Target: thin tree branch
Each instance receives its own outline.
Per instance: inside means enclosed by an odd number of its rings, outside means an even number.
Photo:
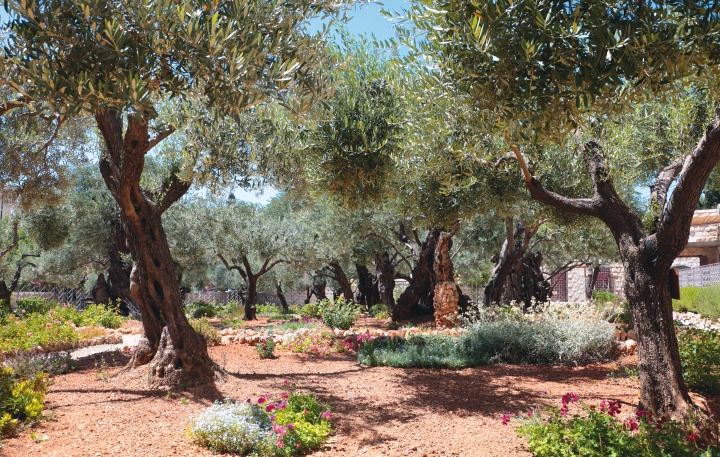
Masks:
[[[366,234],[365,238],[372,237],[374,237],[382,240],[383,241],[395,250],[396,254],[400,256],[403,261],[407,264],[409,269],[412,270],[412,266],[406,257],[401,253],[397,247],[386,238],[381,235],[373,233],[371,233],[367,235]]]
[[[170,178],[167,179],[156,193],[159,199],[158,207],[161,213],[163,213],[173,204],[184,196],[189,190],[192,184],[192,180],[184,181],[179,179],[176,174],[173,173]]]
[[[0,260],[3,258],[10,252],[17,247],[18,243],[18,226],[19,222],[20,221],[16,220],[13,223],[13,238],[12,243],[1,252],[0,253]]]
[[[147,144],[143,153],[146,153],[173,133],[175,132],[175,127],[171,125],[168,129],[161,131],[151,140]]]
[[[247,275],[243,268],[238,265],[230,265],[228,262],[220,252],[216,250],[216,254],[228,271],[230,271],[234,270],[238,271],[245,281],[247,282]]]
[[[650,199],[655,201],[661,209],[665,207],[667,193],[670,186],[675,179],[680,173],[683,168],[683,161],[678,158],[663,169],[658,176],[654,184],[650,187],[651,193]]]
[[[459,245],[455,251],[450,257],[451,260],[453,260],[460,251],[464,245],[472,235],[473,234],[468,234],[459,244]]]

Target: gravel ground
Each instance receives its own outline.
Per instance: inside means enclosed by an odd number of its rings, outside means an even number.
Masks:
[[[141,334],[131,334],[127,335],[123,335],[123,343],[119,344],[105,344],[81,348],[71,351],[71,357],[76,360],[101,353],[114,351],[122,348],[126,346],[136,346],[141,338]]]

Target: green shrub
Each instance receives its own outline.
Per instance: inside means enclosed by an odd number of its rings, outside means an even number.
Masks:
[[[690,389],[714,395],[720,394],[720,331],[706,331],[695,329],[690,329],[678,333],[678,340],[684,379]]]
[[[383,319],[390,319],[390,311],[388,307],[384,304],[376,304],[371,307],[369,311],[370,316],[374,318]]]
[[[256,405],[248,399],[246,403],[234,403],[228,399],[223,403],[216,403],[198,416],[192,423],[190,434],[194,441],[217,452],[230,452],[244,455],[288,457],[300,455],[319,449],[323,442],[332,431],[330,420],[332,414],[312,396],[294,393],[290,395],[284,394],[280,400],[274,401],[264,397],[259,398]]]
[[[382,365],[401,367],[444,367],[457,368],[475,366],[491,363],[580,364],[606,359],[612,354],[614,326],[602,320],[585,318],[567,319],[555,319],[548,317],[531,318],[505,315],[494,321],[479,321],[469,327],[466,333],[456,339],[442,335],[413,336],[407,339],[395,338],[385,342],[371,341],[361,344],[358,355],[360,363],[373,366]]]
[[[282,321],[272,325],[267,326],[266,329],[267,331],[274,330],[278,331],[295,330],[302,328],[314,329],[319,328],[320,324],[316,319],[312,319],[304,317],[300,319],[291,319],[287,321]]]
[[[44,397],[47,387],[47,376],[41,373],[29,379],[24,379],[17,376],[11,368],[0,367],[0,438],[14,432],[20,424],[39,420],[42,414]]]
[[[594,290],[592,293],[593,300],[597,303],[602,305],[610,303],[618,302],[618,297],[614,294],[608,291],[602,290]]]
[[[98,326],[111,329],[119,328],[126,320],[126,318],[120,315],[119,308],[117,305],[90,304],[80,314],[80,326]]]
[[[45,373],[51,375],[65,374],[74,368],[75,363],[69,352],[62,351],[60,352],[34,355],[30,354],[20,354],[4,362],[5,366],[12,369],[16,376],[21,378],[32,379],[37,375]]]
[[[0,300],[0,324],[6,323],[5,322],[7,318],[7,317],[14,313],[13,312],[13,311],[9,301],[7,300]]]
[[[16,314],[21,315],[28,315],[34,313],[44,314],[52,308],[57,307],[57,302],[44,299],[40,297],[29,297],[27,298],[17,300],[16,305]]]
[[[308,303],[303,305],[300,309],[299,314],[304,317],[311,318],[320,319],[322,316],[322,310],[318,303]]]
[[[571,404],[579,399],[577,395],[569,393],[563,396],[562,408],[550,408],[543,414],[535,410],[520,420],[521,424],[516,431],[519,435],[527,437],[529,450],[538,457],[581,456],[653,457],[687,457],[705,455],[716,455],[711,447],[703,452],[696,444],[697,434],[686,431],[676,422],[654,418],[650,412],[638,411],[634,417],[621,422],[616,419],[621,407],[620,402],[604,401],[594,407],[583,407],[581,414],[568,415]],[[503,417],[503,424],[507,425],[511,416],[507,412]]]
[[[187,307],[193,319],[206,318],[210,318],[214,317],[218,314],[218,310],[214,304],[203,301],[200,301],[191,303]]]
[[[284,315],[291,314],[290,310],[286,311],[284,310],[278,305],[271,303],[266,303],[262,304],[256,304],[256,313],[259,315],[269,316],[276,315],[281,314],[279,315]]]
[[[272,411],[275,415],[275,424],[285,428],[286,434],[282,435],[285,452],[279,455],[299,455],[319,449],[328,436],[333,431],[329,420],[331,416],[327,408],[319,403],[315,397],[305,394],[293,393],[283,402],[278,402]],[[292,423],[292,434],[287,433],[288,428]],[[279,427],[275,427],[276,431],[283,432]]]
[[[328,299],[323,300],[319,303],[321,318],[324,324],[331,328],[336,329],[349,330],[361,314],[361,308],[351,301],[346,301],[343,297],[339,297],[332,301]]]
[[[195,331],[199,333],[204,336],[207,343],[210,346],[216,345],[220,343],[221,339],[219,332],[216,329],[209,321],[207,318],[201,318],[199,319],[190,319],[189,322]]]
[[[698,296],[700,292],[701,288],[694,286],[680,288],[680,300],[673,299],[672,301],[674,310],[680,312],[697,312],[697,304]]]
[[[274,357],[275,342],[271,337],[263,341],[258,342],[255,346],[255,350],[258,355],[260,359],[270,359]]]

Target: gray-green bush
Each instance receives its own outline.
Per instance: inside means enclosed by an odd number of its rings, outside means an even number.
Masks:
[[[459,368],[494,363],[573,364],[583,364],[606,359],[612,354],[614,326],[602,320],[587,318],[563,319],[547,317],[537,318],[507,316],[493,321],[480,321],[471,325],[465,334],[455,339],[442,335],[413,336],[407,339],[396,338],[385,342],[371,341],[361,345],[359,351],[359,363],[372,366],[383,365],[399,367],[440,367]]]

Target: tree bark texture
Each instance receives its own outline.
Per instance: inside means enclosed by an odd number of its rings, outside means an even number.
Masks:
[[[458,305],[460,297],[459,289],[454,281],[454,270],[450,252],[452,245],[452,238],[457,232],[460,224],[456,224],[450,232],[441,231],[436,244],[434,256],[434,275],[436,283],[434,289],[434,310],[435,322],[437,326],[454,327],[458,317],[459,311]]]
[[[513,302],[522,304],[524,312],[536,303],[544,303],[549,300],[551,293],[551,285],[544,275],[541,268],[542,264],[542,253],[538,252],[527,252],[519,259],[511,270],[505,284],[500,302],[504,304]]]
[[[392,310],[391,316],[393,321],[405,320],[418,315],[433,314],[433,306],[435,280],[433,266],[435,255],[435,249],[440,233],[440,228],[433,227],[429,230],[424,242],[420,243],[417,235],[413,244],[413,255],[415,262],[411,275],[411,280],[408,286],[398,299]],[[400,232],[398,236],[407,244],[410,244],[407,236]]]
[[[276,281],[275,286],[276,284],[276,293],[281,304],[282,310],[287,312],[288,310],[289,312],[289,306],[283,291],[282,286],[280,281]]]
[[[335,277],[336,282],[339,284],[342,294],[347,301],[352,301],[354,297],[353,296],[352,287],[350,282],[341,265],[337,261],[329,263],[330,268],[334,271]]]
[[[585,293],[587,301],[593,299],[593,292],[599,276],[600,270],[600,265],[594,266],[590,276],[586,282]]]
[[[376,272],[375,277],[375,282],[378,293],[379,303],[385,304],[391,310],[395,304],[394,294],[395,282],[395,266],[388,252],[376,252],[375,267]]]
[[[683,379],[673,319],[668,279],[671,264],[687,243],[693,214],[710,173],[720,161],[720,119],[716,118],[707,128],[704,136],[692,152],[683,160],[679,159],[669,164],[659,173],[650,195],[650,223],[643,224],[643,219],[619,197],[614,187],[599,144],[593,141],[586,143],[583,157],[593,185],[593,196],[589,198],[567,198],[544,188],[537,177],[525,174],[526,184],[533,198],[560,210],[598,217],[609,227],[618,245],[625,272],[625,289],[636,330],[638,349],[638,365],[641,391],[640,408],[653,411],[658,415],[676,419],[684,419],[694,407]],[[515,155],[521,163],[525,160],[514,145]],[[675,188],[668,199],[668,188],[675,182]]]
[[[120,113],[106,109],[94,113],[97,124],[108,149],[100,161],[100,171],[107,186],[120,207],[120,215],[127,238],[127,245],[134,261],[131,273],[130,292],[140,308],[143,320],[144,336],[131,362],[132,367],[150,361],[150,373],[154,384],[170,385],[202,383],[213,379],[216,366],[209,357],[205,338],[193,330],[185,315],[171,255],[161,220],[162,213],[186,193],[190,186],[190,182],[182,182],[173,176],[154,192],[140,186],[145,154],[173,131],[166,131],[151,139],[146,121],[127,116],[127,125],[123,133],[123,120]]]
[[[507,305],[514,301],[523,302],[525,307],[529,306],[530,298],[535,294],[522,292],[531,289],[541,289],[543,284],[523,284],[526,278],[529,282],[533,277],[537,278],[537,274],[529,271],[525,278],[524,264],[532,259],[533,253],[528,253],[530,242],[540,228],[541,223],[526,227],[523,222],[518,223],[516,228],[512,217],[505,217],[506,238],[498,256],[494,256],[495,265],[491,272],[490,277],[484,291],[485,305],[500,304]],[[549,294],[549,284],[545,295]],[[545,301],[549,298],[545,296]]]
[[[358,291],[356,297],[356,302],[365,306],[368,310],[380,301],[378,290],[374,282],[375,279],[366,266],[360,264],[356,264],[356,269],[358,277]]]
[[[327,281],[323,278],[315,278],[312,286],[311,291],[315,296],[317,301],[323,300],[327,298],[326,293]]]

